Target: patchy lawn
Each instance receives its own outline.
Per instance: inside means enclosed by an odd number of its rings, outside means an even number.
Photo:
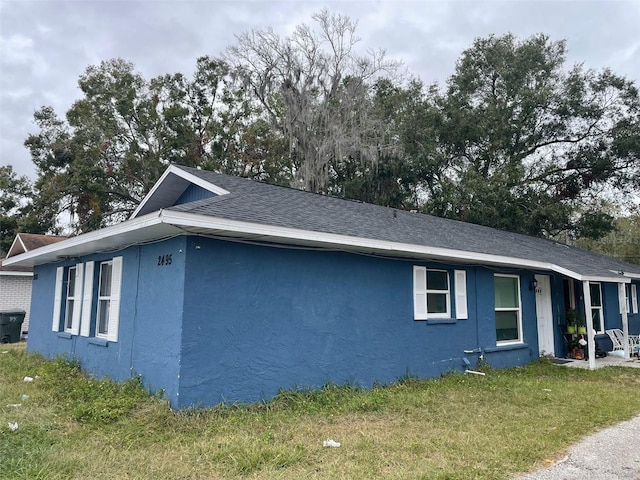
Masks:
[[[64,360],[47,361],[25,352],[24,344],[0,345],[0,478],[25,479],[102,479],[121,478],[188,479],[247,478],[292,479],[360,479],[383,478],[466,479],[508,479],[521,472],[537,469],[561,457],[568,446],[587,434],[640,413],[640,369],[612,368],[593,371],[563,368],[542,360],[526,367],[506,370],[488,370],[485,377],[454,374],[435,380],[401,379],[397,384],[365,391],[354,387],[329,385],[318,391],[283,392],[271,402],[244,406],[220,406],[213,409],[173,412],[162,399],[148,395],[136,379],[122,384],[84,377],[75,363]],[[330,438],[342,444],[339,448],[323,448],[322,441]],[[12,432],[7,424],[18,422],[18,431]],[[35,378],[31,383],[23,382],[25,375]]]

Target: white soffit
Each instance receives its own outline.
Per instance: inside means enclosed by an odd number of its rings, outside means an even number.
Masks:
[[[3,265],[33,266],[57,261],[67,258],[72,258],[100,252],[120,250],[128,246],[184,233],[180,228],[163,222],[157,212],[120,223],[109,227],[84,234],[53,244],[35,249],[4,260]]]

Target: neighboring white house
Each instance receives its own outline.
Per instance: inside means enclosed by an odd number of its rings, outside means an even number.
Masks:
[[[22,333],[28,332],[29,311],[30,309],[33,269],[24,267],[6,267],[0,266],[0,311],[18,309],[25,310],[27,314],[22,325]]]
[[[22,334],[28,333],[29,323],[29,317],[33,276],[33,268],[29,267],[3,266],[1,262],[5,259],[0,259],[0,311],[21,309],[26,312],[25,319],[22,325]],[[36,248],[58,242],[67,238],[65,237],[20,233],[16,237],[7,255],[7,258],[23,253],[28,252]]]

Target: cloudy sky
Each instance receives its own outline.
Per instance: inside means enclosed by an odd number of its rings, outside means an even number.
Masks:
[[[444,82],[453,71],[456,59],[478,37],[511,32],[522,39],[542,31],[555,40],[567,39],[570,65],[580,62],[589,68],[600,69],[608,67],[640,84],[640,0],[586,0],[437,1],[381,0],[320,2],[316,1],[168,0],[129,1],[119,0],[0,0],[0,165],[12,165],[19,174],[34,176],[34,169],[23,143],[28,133],[38,131],[32,121],[33,112],[44,105],[52,105],[61,118],[79,96],[77,80],[87,66],[117,57],[131,61],[145,77],[177,72],[191,74],[198,56],[220,54],[235,41],[235,35],[253,29],[271,27],[286,36],[298,23],[311,22],[311,15],[324,7],[357,20],[362,47],[385,48],[389,57],[403,61],[409,72],[427,82]]]

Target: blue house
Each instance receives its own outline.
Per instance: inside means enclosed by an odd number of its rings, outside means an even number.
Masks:
[[[496,368],[523,365],[543,355],[565,356],[567,352],[565,311],[573,307],[585,317],[592,352],[595,332],[618,327],[627,334],[640,332],[637,292],[640,281],[640,267],[551,241],[459,222],[296,190],[186,167],[170,166],[128,221],[11,257],[6,264],[34,267],[33,296],[28,349],[52,357],[62,354],[77,358],[88,373],[123,380],[139,374],[149,388],[164,389],[172,407],[207,406],[223,402],[250,402],[273,397],[280,388],[315,388],[327,382],[348,382],[370,388],[375,382],[390,383],[409,373],[423,378],[474,367],[480,357]]]

